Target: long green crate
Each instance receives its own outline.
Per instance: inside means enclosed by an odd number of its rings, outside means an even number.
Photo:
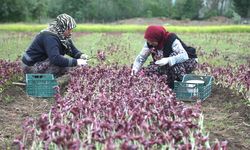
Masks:
[[[36,97],[53,97],[56,93],[56,91],[55,87],[58,85],[57,82],[54,77],[53,74],[26,74],[26,91],[28,95]]]
[[[183,80],[181,81],[176,81],[174,84],[174,91],[176,94],[176,98],[183,101],[195,101],[199,99],[203,101],[211,95],[212,87],[213,76],[206,76],[190,74],[186,74],[183,78]],[[186,82],[190,80],[201,80],[205,82],[201,84],[197,83],[188,83]]]

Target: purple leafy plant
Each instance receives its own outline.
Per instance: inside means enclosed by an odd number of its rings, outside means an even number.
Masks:
[[[21,77],[20,73],[22,72],[20,63],[17,61],[15,61],[11,62],[13,61],[1,60],[0,58],[0,93],[15,80],[20,79]]]
[[[215,79],[215,83],[224,87],[232,89],[237,93],[241,94],[247,99],[249,98],[247,94],[248,91],[249,93],[250,87],[250,64],[243,64],[236,66],[228,65],[225,67],[218,67],[211,65],[207,63],[204,63],[199,65],[199,71],[198,69],[199,74],[207,74],[212,75]]]
[[[203,132],[200,123],[201,113],[200,102],[193,106],[187,106],[182,102],[176,100],[175,95],[169,87],[165,84],[166,76],[148,75],[144,70],[137,76],[130,76],[131,69],[126,66],[108,65],[100,65],[96,67],[80,67],[70,73],[71,77],[65,97],[56,94],[56,103],[51,109],[49,114],[43,114],[35,121],[27,121],[23,123],[29,126],[24,132],[23,139],[28,135],[33,138],[24,140],[18,140],[14,141],[22,147],[29,148],[28,141],[32,143],[32,146],[41,146],[45,149],[52,147],[64,149],[78,149],[82,148],[91,149],[150,149],[171,148],[175,149],[206,148],[210,149],[208,138]],[[219,143],[217,146],[223,147]]]

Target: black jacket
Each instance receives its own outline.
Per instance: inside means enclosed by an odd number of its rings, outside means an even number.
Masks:
[[[39,33],[35,38],[29,47],[26,51],[22,58],[23,63],[24,63],[29,66],[31,66],[38,62],[45,61],[43,60],[49,59],[50,63],[51,63],[57,66],[64,67],[68,67],[75,66],[77,65],[77,61],[76,59],[80,58],[80,57],[82,53],[78,50],[76,48],[73,44],[71,40],[70,45],[70,49],[66,49],[62,44],[59,38],[55,35],[49,32],[44,31],[44,32]],[[66,54],[72,57],[73,58],[67,58],[63,56]]]

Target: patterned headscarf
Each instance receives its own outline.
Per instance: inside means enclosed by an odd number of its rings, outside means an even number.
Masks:
[[[144,38],[153,42],[158,42],[158,46],[155,48],[160,49],[162,49],[170,34],[168,31],[167,32],[163,26],[157,26],[151,25],[150,27],[149,25],[145,32],[144,37]]]
[[[64,32],[69,29],[72,29],[76,27],[76,23],[74,19],[70,16],[64,13],[65,14],[62,14],[58,15],[54,21],[50,23],[47,29],[41,31],[41,32],[45,31],[50,32],[58,36],[61,42],[65,47],[66,49],[70,49],[70,45],[71,35],[67,37],[64,36]]]

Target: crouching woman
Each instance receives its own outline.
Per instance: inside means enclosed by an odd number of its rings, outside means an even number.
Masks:
[[[24,74],[33,73],[50,73],[57,77],[61,76],[67,72],[70,68],[79,65],[87,65],[87,56],[78,50],[74,45],[71,39],[72,30],[76,27],[76,23],[74,19],[70,16],[66,14],[62,14],[57,16],[55,20],[49,24],[48,28],[44,29],[36,36],[31,44],[27,49],[23,55],[22,60],[22,66]],[[71,57],[64,57],[65,54]]]
[[[170,88],[174,88],[174,80],[181,81],[184,75],[192,72],[196,68],[197,64],[197,57],[195,48],[186,45],[175,33],[171,33],[165,30],[164,26],[149,26],[145,32],[144,37],[146,41],[143,48],[139,54],[136,58],[133,64],[131,75],[136,75],[150,55],[151,55],[153,60],[154,65],[158,67],[157,71],[160,75],[167,74],[167,82]]]

